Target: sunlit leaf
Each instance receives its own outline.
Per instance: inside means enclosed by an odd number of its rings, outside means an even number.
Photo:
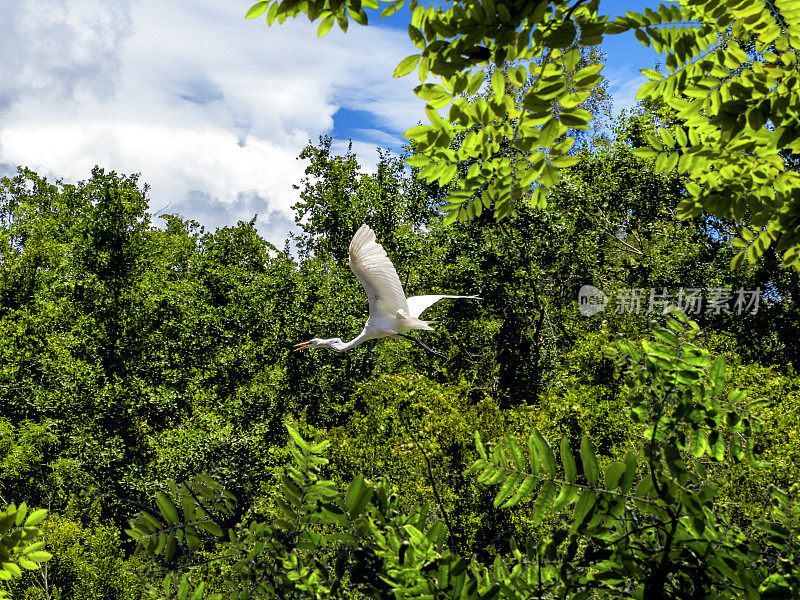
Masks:
[[[599,468],[598,463],[593,445],[588,436],[582,436],[580,451],[584,472],[590,485],[596,485],[599,479]]]

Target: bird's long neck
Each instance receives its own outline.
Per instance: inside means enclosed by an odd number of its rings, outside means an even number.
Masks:
[[[375,335],[367,329],[364,329],[358,336],[347,342],[343,342],[339,340],[338,344],[332,344],[331,348],[338,351],[345,351],[355,347],[366,341],[375,337]]]

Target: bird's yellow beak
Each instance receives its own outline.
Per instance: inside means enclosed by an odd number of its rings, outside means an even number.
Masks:
[[[310,347],[310,341],[304,341],[306,342],[301,342],[297,344],[295,344],[294,349],[293,351],[297,351],[307,349],[311,348]]]

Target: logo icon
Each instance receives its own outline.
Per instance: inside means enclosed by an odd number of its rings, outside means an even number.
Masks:
[[[596,287],[589,285],[583,285],[579,291],[578,298],[579,310],[582,315],[587,316],[591,316],[600,312],[604,309],[608,301],[606,294]]]

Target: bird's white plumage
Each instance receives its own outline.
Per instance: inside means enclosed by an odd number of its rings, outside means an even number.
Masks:
[[[369,303],[369,317],[362,332],[349,342],[344,342],[339,338],[322,339],[318,338],[296,344],[295,349],[300,350],[311,348],[327,347],[340,352],[354,347],[368,340],[389,336],[403,335],[410,330],[431,330],[429,323],[418,318],[422,312],[443,298],[467,298],[480,299],[476,296],[438,295],[425,295],[406,298],[396,270],[384,249],[376,240],[374,232],[365,224],[358,229],[349,247],[349,266],[365,290]],[[436,353],[416,339],[410,338],[431,352]]]
[[[349,266],[358,279],[365,290],[369,303],[370,317],[376,316],[394,319],[399,310],[408,314],[409,309],[403,289],[396,271],[387,254],[381,244],[377,243],[375,235],[369,226],[365,224],[359,228],[349,246]]]
[[[458,298],[479,299],[478,296],[444,295],[423,295],[419,296],[414,296],[407,298],[408,312],[410,317],[418,319],[425,310],[440,300],[447,298]]]

